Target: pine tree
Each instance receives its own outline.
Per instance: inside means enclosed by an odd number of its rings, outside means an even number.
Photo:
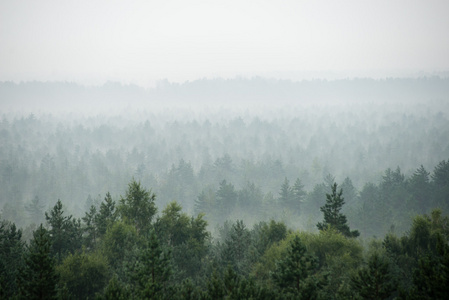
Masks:
[[[17,285],[16,278],[18,275],[18,270],[23,264],[23,255],[25,248],[22,239],[22,230],[16,228],[15,224],[2,220],[0,222],[0,299],[8,299],[17,291]]]
[[[97,232],[97,228],[95,225],[95,220],[97,216],[97,212],[96,208],[93,204],[90,208],[89,212],[85,212],[85,215],[82,219],[84,223],[84,230],[83,230],[85,234],[84,239],[84,243],[87,247],[92,249],[95,246],[98,233]]]
[[[343,192],[341,188],[337,194],[337,185],[335,182],[332,187],[332,194],[326,194],[326,204],[320,208],[324,215],[324,222],[319,222],[316,227],[320,230],[326,230],[328,226],[333,227],[347,237],[355,237],[359,236],[359,232],[357,230],[353,231],[350,231],[349,226],[346,224],[347,222],[346,216],[340,212],[344,203]]]
[[[25,266],[21,273],[20,280],[20,297],[26,299],[56,299],[57,293],[56,287],[58,280],[58,278],[55,272],[55,263],[51,255],[51,241],[49,233],[42,225],[33,233],[33,237],[27,249],[27,252],[25,256]]]
[[[68,252],[72,252],[81,247],[82,237],[81,224],[79,219],[72,219],[72,215],[64,216],[63,206],[59,199],[49,214],[46,211],[45,215],[47,222],[50,226],[50,234],[52,242],[52,253],[57,257],[58,261],[61,261],[64,255]]]
[[[282,206],[288,209],[292,208],[291,207],[291,203],[293,199],[293,191],[291,187],[290,186],[289,181],[286,176],[281,187],[281,189],[279,193],[279,201]]]
[[[121,197],[120,202],[119,209],[121,216],[125,221],[134,226],[139,234],[145,234],[149,228],[153,218],[157,211],[155,203],[155,194],[142,187],[140,182],[133,180],[129,184],[125,197]]]
[[[302,213],[301,212],[301,204],[303,201],[307,193],[305,192],[304,187],[304,186],[299,178],[297,178],[292,188],[293,207],[290,207],[298,214]]]
[[[111,196],[109,192],[105,196],[104,200],[100,205],[99,211],[94,220],[94,222],[97,228],[99,236],[103,236],[106,232],[107,228],[113,224],[117,218],[117,211],[115,205],[115,201],[113,201]]]
[[[272,275],[274,282],[280,287],[283,292],[289,292],[295,295],[299,295],[310,299],[315,298],[318,291],[319,286],[324,283],[316,279],[313,275],[317,267],[317,263],[316,259],[307,253],[307,249],[298,236],[295,236],[291,242],[288,251],[285,255],[285,258],[277,262],[275,271]]]
[[[167,287],[172,271],[170,261],[171,253],[162,248],[153,229],[150,232],[147,248],[142,251],[140,259],[135,267],[135,271],[136,278],[134,278],[138,283],[137,289],[141,297],[150,299],[161,298],[164,293],[164,291]]]
[[[397,285],[390,271],[388,261],[377,253],[370,256],[367,266],[359,270],[357,274],[351,277],[351,287],[356,292],[364,299],[385,299],[390,297],[395,290]]]

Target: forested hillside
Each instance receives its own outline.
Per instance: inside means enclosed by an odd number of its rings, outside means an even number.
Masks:
[[[109,115],[32,114],[21,116],[3,115],[0,124],[0,205],[3,217],[22,227],[43,221],[29,212],[34,202],[39,202],[40,211],[48,210],[59,198],[75,216],[80,216],[93,204],[98,205],[106,191],[116,200],[122,192],[122,188],[132,177],[157,194],[157,204],[161,207],[172,201],[177,201],[190,213],[206,212],[212,231],[226,219],[244,219],[249,224],[271,218],[284,221],[289,226],[300,229],[313,229],[316,218],[333,181],[342,186],[347,203],[345,210],[351,223],[358,226],[363,234],[382,236],[393,226],[401,233],[410,226],[410,218],[419,213],[429,213],[432,208],[440,207],[447,213],[447,201],[438,195],[437,182],[444,182],[444,171],[449,154],[449,122],[444,103],[430,105],[415,103],[404,105],[399,102],[390,104],[353,104],[280,107],[262,111],[219,109],[171,109]]]
[[[0,299],[32,298],[38,294],[41,299],[431,299],[444,299],[448,292],[449,248],[449,123],[446,79],[358,80],[297,82],[256,80],[201,80],[180,85],[163,82],[157,88],[146,90],[137,87],[109,84],[102,87],[81,87],[75,84],[49,83],[1,83],[0,96],[7,99],[0,108]],[[208,91],[194,102],[198,90]],[[276,103],[273,96],[284,90]],[[362,98],[363,91],[374,93]],[[236,104],[241,97],[249,101]]]

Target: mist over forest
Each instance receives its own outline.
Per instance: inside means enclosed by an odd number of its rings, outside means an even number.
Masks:
[[[114,284],[123,297],[143,297],[148,292],[168,298],[177,297],[194,282],[193,294],[210,293],[230,297],[237,294],[225,280],[229,275],[237,286],[249,280],[257,287],[267,284],[266,296],[257,289],[257,299],[273,299],[275,289],[288,293],[309,291],[314,298],[345,298],[359,281],[357,273],[365,262],[387,264],[392,268],[386,295],[390,297],[416,292],[411,269],[419,267],[394,262],[394,257],[401,259],[411,254],[396,247],[414,247],[414,234],[419,234],[419,224],[448,238],[449,190],[449,77],[289,81],[258,78],[206,79],[179,84],[162,81],[150,89],[110,82],[100,86],[87,86],[66,82],[0,82],[0,200],[2,232],[16,232],[12,225],[22,228],[19,239],[32,245],[46,229],[54,239],[54,214],[66,215],[70,230],[78,230],[78,240],[69,238],[52,251],[60,278],[58,293],[69,293],[78,299],[106,294]],[[171,277],[159,277],[164,283],[157,289],[137,285],[125,265],[139,262],[147,253],[147,244],[172,250]],[[282,253],[302,249],[301,240],[318,261],[305,285],[285,289]],[[78,280],[71,266],[78,255],[96,260],[101,268],[97,286],[86,292],[74,284]],[[327,200],[345,198],[340,208],[345,217],[344,230],[322,221]],[[132,200],[141,197],[150,204],[143,223],[130,212]],[[332,252],[331,258],[320,252],[320,243],[339,244],[343,252]],[[98,217],[109,204],[111,222],[100,225]],[[427,240],[434,259],[446,257],[435,249],[436,237]],[[15,283],[3,280],[3,295],[12,295]],[[223,295],[210,287],[223,279]],[[112,248],[119,241],[125,243],[120,251]],[[184,261],[183,250],[193,255]],[[126,238],[113,235],[120,232],[128,234]],[[345,272],[337,272],[346,261]],[[422,252],[412,252],[418,260]],[[390,287],[393,282],[404,290]],[[408,275],[402,278],[398,274],[403,271]],[[362,290],[357,296],[364,298]]]

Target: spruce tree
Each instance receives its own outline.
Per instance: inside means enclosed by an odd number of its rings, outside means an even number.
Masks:
[[[58,280],[55,270],[55,263],[51,255],[51,241],[49,233],[42,225],[33,233],[33,238],[27,248],[27,252],[25,256],[25,265],[21,273],[19,281],[20,283],[20,289],[19,293],[22,299],[56,299],[57,295],[57,291],[56,287]]]
[[[121,217],[128,223],[134,226],[139,234],[145,234],[147,233],[154,216],[156,214],[157,210],[155,203],[155,194],[142,187],[140,182],[133,180],[129,183],[125,197],[121,197],[120,202],[119,209]]]
[[[160,244],[153,229],[150,232],[147,248],[142,250],[140,255],[140,259],[135,267],[134,278],[138,283],[137,289],[138,293],[143,298],[155,299],[162,298],[168,286],[167,286],[172,272],[171,263],[171,253],[163,248]]]
[[[319,222],[316,227],[320,230],[326,230],[329,226],[334,228],[347,237],[355,237],[359,236],[359,232],[356,230],[352,232],[347,224],[347,220],[345,215],[339,212],[344,204],[343,192],[342,188],[337,194],[337,185],[335,182],[332,186],[332,190],[331,194],[326,194],[326,204],[320,208],[324,215],[324,222]]]
[[[314,277],[314,273],[318,266],[316,259],[309,254],[305,246],[297,235],[293,240],[291,241],[289,249],[284,258],[277,262],[275,272],[271,275],[274,281],[282,291],[282,292],[287,294],[291,293],[296,296],[300,296],[300,298],[309,299],[315,298],[320,288],[325,282]]]
[[[115,201],[113,201],[110,193],[108,192],[105,197],[103,202],[101,204],[98,212],[95,217],[94,222],[97,228],[98,234],[99,236],[103,236],[106,232],[107,228],[111,226],[115,222],[117,218],[117,212],[115,204]]]
[[[367,266],[359,270],[357,274],[351,277],[351,288],[364,299],[385,299],[390,297],[397,287],[397,283],[390,271],[389,264],[385,257],[380,256],[378,253],[374,253],[369,259]]]

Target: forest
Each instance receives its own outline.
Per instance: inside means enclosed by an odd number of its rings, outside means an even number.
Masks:
[[[0,96],[6,99],[0,111],[0,298],[11,299],[402,299],[445,299],[449,291],[449,103],[447,99],[447,79],[364,80],[328,82],[317,81],[296,83],[282,81],[268,82],[257,78],[252,80],[223,80],[199,81],[177,85],[164,82],[153,90],[109,84],[99,89],[61,83],[0,83]],[[208,96],[215,94],[235,98],[251,96],[248,103],[221,102]],[[281,90],[285,91],[279,104],[274,105],[262,97],[271,98]],[[90,112],[76,110],[98,96]],[[136,99],[136,103],[124,105],[111,96]],[[85,102],[71,106],[68,95],[84,98]],[[160,105],[164,97],[175,99],[172,104]],[[211,91],[193,102],[199,90]],[[35,108],[42,98],[48,107]],[[364,91],[376,91],[366,97],[360,95]]]

